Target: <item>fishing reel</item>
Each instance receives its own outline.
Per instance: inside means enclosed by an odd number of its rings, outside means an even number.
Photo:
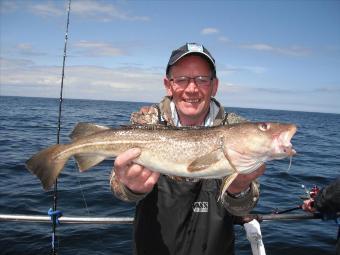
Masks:
[[[320,188],[319,190],[318,186],[314,185],[310,191],[309,192],[310,198],[314,199],[318,194],[320,192]]]
[[[305,191],[305,196],[303,196],[299,197],[303,200],[313,199],[314,200],[317,195],[320,191],[319,187],[315,185],[309,190],[304,186],[306,185],[301,185],[301,186]]]
[[[308,200],[310,200],[311,201],[307,204],[312,208],[314,205],[314,200],[318,193],[319,193],[320,189],[315,185],[309,190],[304,186],[306,185],[301,185],[301,186],[305,191],[305,195],[300,197],[303,201]],[[272,212],[272,214],[281,214],[297,210],[302,209],[303,209],[303,205],[300,205],[295,207],[280,211],[278,208],[275,208]]]
[[[301,196],[301,199],[305,201],[308,200],[310,201],[305,205],[308,207],[313,208],[314,206],[314,200],[320,191],[319,187],[315,185],[309,190],[303,185],[301,185],[305,190],[305,195],[307,196]]]

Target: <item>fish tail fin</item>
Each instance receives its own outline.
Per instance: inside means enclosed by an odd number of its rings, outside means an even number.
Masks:
[[[94,166],[100,163],[108,157],[100,155],[84,154],[75,154],[74,157],[76,161],[80,172],[81,172],[85,171]]]
[[[30,159],[26,161],[26,168],[33,174],[37,176],[40,180],[42,184],[44,189],[46,190],[50,189],[53,185],[57,177],[64,167],[70,156],[71,155],[60,155],[60,153],[64,151],[68,146],[66,145],[56,144],[39,152],[31,157]]]

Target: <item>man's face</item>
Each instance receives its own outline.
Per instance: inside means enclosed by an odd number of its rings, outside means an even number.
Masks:
[[[200,86],[196,85],[193,79],[190,79],[189,84],[185,87],[179,86],[173,81],[165,77],[164,82],[168,95],[172,96],[182,125],[200,125],[204,120],[209,110],[210,100],[211,97],[215,96],[218,86],[218,81],[216,78],[212,80],[208,86]],[[211,77],[212,73],[208,62],[200,56],[190,55],[178,61],[175,65],[171,67],[170,78],[174,78],[184,76],[188,77],[207,76]]]

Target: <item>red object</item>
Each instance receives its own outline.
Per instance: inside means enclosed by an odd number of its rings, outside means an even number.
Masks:
[[[310,193],[310,197],[314,199],[316,197],[320,190],[315,184],[312,189],[311,189],[309,193]]]

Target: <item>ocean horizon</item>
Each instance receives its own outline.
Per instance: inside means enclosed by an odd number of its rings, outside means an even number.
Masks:
[[[248,110],[246,109],[253,110],[258,110],[279,111],[300,112],[315,113],[336,114],[340,115],[340,112],[326,112],[318,111],[298,110],[283,109],[260,108],[241,107],[239,106],[232,106],[222,105],[226,108],[236,108],[243,109]],[[159,102],[134,101],[122,100],[116,100],[100,99],[80,98],[63,98],[63,101],[68,100],[73,100],[94,101],[115,102],[124,102],[142,104],[149,105],[154,104]],[[0,95],[0,97],[16,97],[31,98],[50,99],[54,99],[59,101],[61,99],[58,97],[43,97],[25,96],[5,95]]]

